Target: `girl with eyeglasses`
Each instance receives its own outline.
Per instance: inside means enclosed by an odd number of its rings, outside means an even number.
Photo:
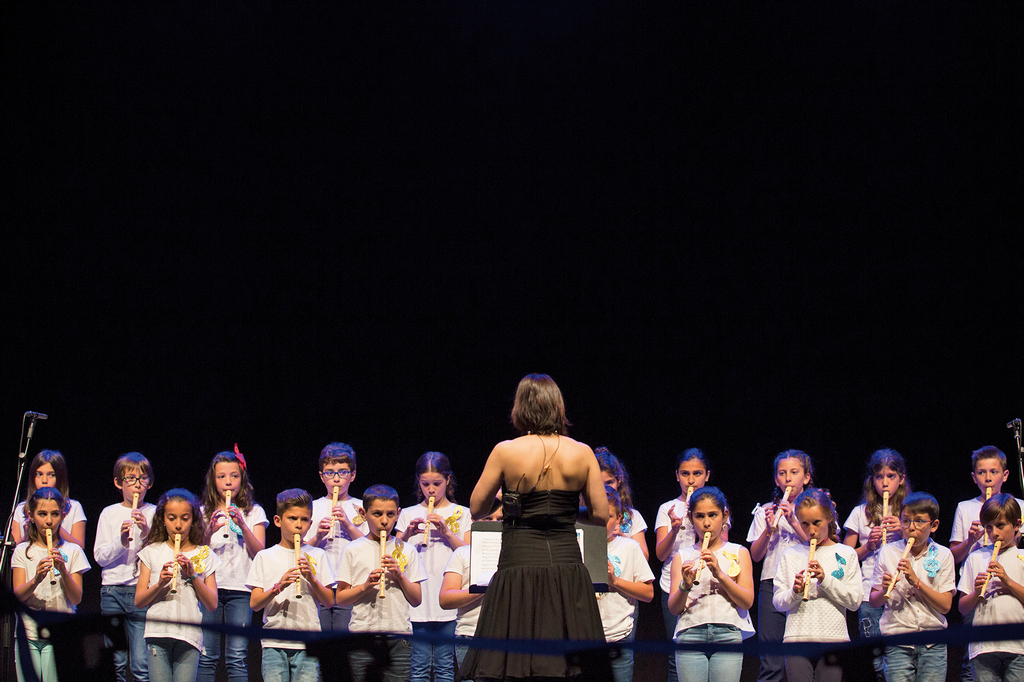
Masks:
[[[54,450],[42,450],[33,458],[28,471],[28,488],[25,500],[30,500],[37,489],[51,487],[59,491],[63,499],[64,509],[59,535],[61,540],[73,543],[84,549],[87,519],[82,505],[77,501],[69,498],[69,487],[66,461],[61,452]],[[11,533],[16,544],[25,541],[28,528],[28,520],[25,510],[26,502],[21,502],[16,509]]]
[[[262,507],[255,502],[245,458],[235,444],[234,452],[224,451],[214,456],[208,469],[205,486],[201,497],[204,533],[203,541],[222,562],[217,574],[217,604],[215,609],[203,608],[203,624],[225,624],[245,627],[251,625],[252,613],[250,606],[251,590],[245,584],[254,556],[265,548],[265,534],[269,521]],[[229,682],[247,682],[248,640],[242,636],[226,635],[224,655]],[[204,637],[196,680],[200,682],[214,682],[221,652],[221,634],[210,632]]]

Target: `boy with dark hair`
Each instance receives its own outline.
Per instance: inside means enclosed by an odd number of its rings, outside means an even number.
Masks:
[[[324,550],[301,543],[301,538],[311,525],[312,497],[302,489],[290,489],[278,494],[274,524],[281,529],[281,543],[257,553],[245,584],[252,590],[250,605],[253,610],[264,610],[264,630],[279,629],[321,631],[317,605],[330,607],[334,602],[334,576]],[[304,642],[292,640],[275,640],[265,637],[262,641],[262,674],[265,682],[317,682],[319,675],[318,660],[306,654]],[[300,547],[296,550],[295,537],[300,537]]]
[[[337,599],[338,604],[353,606],[349,630],[354,633],[379,633],[386,636],[390,659],[383,671],[383,679],[387,681],[409,680],[411,645],[406,636],[413,634],[409,605],[418,605],[422,598],[421,582],[427,579],[416,553],[398,538],[390,538],[400,513],[398,492],[388,486],[375,485],[364,491],[362,512],[367,520],[369,535],[348,543],[338,568]],[[368,652],[355,650],[349,656],[353,682],[363,682],[373,661]],[[382,534],[386,544],[381,548]]]

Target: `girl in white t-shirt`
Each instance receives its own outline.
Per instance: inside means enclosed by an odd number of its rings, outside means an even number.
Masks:
[[[861,564],[863,601],[858,611],[861,637],[881,637],[880,620],[884,609],[872,607],[868,602],[873,586],[872,581],[879,550],[883,544],[883,534],[886,542],[893,542],[903,539],[902,527],[898,517],[903,502],[910,490],[905,461],[899,453],[891,449],[880,449],[873,453],[867,464],[867,475],[864,482],[862,502],[851,512],[844,525],[846,531],[843,543],[855,548]],[[877,679],[883,679],[883,656],[874,656],[873,664]],[[883,517],[883,502],[885,493],[889,494],[889,514]]]
[[[265,548],[265,532],[269,523],[263,508],[255,502],[244,455],[240,453],[236,443],[234,452],[224,451],[214,456],[208,469],[202,499],[205,534],[204,541],[221,560],[222,565],[217,574],[217,608],[203,611],[203,624],[225,624],[246,627],[252,623],[251,590],[245,585],[254,556]],[[248,638],[236,635],[226,635],[225,664],[229,682],[247,682]],[[220,658],[221,644],[219,633],[211,633],[204,637],[204,644],[199,663],[197,682],[213,682]],[[230,506],[226,502],[230,491]]]
[[[726,498],[717,487],[707,486],[694,491],[690,500],[688,517],[699,540],[689,547],[681,548],[671,562],[672,591],[668,603],[670,611],[677,616],[674,640],[679,643],[735,643],[753,635],[754,629],[748,612],[754,600],[752,561],[748,550],[740,545],[726,542],[722,535],[730,514]],[[680,682],[739,681],[742,669],[742,653],[719,652],[709,655],[699,651],[679,651],[675,655]],[[707,534],[707,549],[702,548]]]
[[[440,608],[439,594],[446,566],[455,549],[467,544],[472,514],[468,508],[455,503],[455,480],[448,457],[439,452],[427,452],[418,459],[416,465],[416,493],[420,504],[401,510],[396,526],[396,536],[415,549],[427,578],[422,585],[422,602],[410,610],[414,634],[434,633],[454,638],[457,612]],[[434,644],[415,638],[411,653],[411,682],[430,682],[432,669],[434,682],[452,682],[454,678],[455,649],[451,644]],[[434,514],[428,514],[430,498],[434,499]],[[428,543],[424,533],[428,525],[430,531]]]
[[[645,533],[648,527],[644,518],[634,506],[628,471],[619,459],[605,447],[598,447],[594,451],[599,463],[603,483],[615,489],[623,506],[622,513],[622,518],[617,535],[630,538],[636,541],[642,549],[645,560],[649,560],[649,552],[646,540]]]
[[[80,503],[69,498],[69,482],[66,461],[61,452],[54,450],[42,450],[33,458],[28,470],[28,488],[25,500],[29,500],[37,489],[51,486],[59,491],[64,501],[64,514],[59,531],[60,538],[64,541],[73,543],[84,549],[87,519]],[[22,502],[16,507],[14,522],[11,531],[16,543],[23,542],[28,522],[25,512],[26,503]]]
[[[992,542],[993,546],[984,546],[971,553],[964,562],[958,588],[962,594],[958,606],[961,614],[973,613],[973,626],[1024,623],[1024,553],[1015,546],[1021,527],[1021,507],[1012,495],[1001,493],[994,495],[982,505],[980,521]],[[971,642],[968,650],[974,680],[997,680],[1014,681],[1024,679],[1024,640],[1004,640],[989,642]],[[1000,543],[1000,551],[993,560],[993,554],[995,541]]]
[[[672,559],[681,547],[691,546],[696,540],[692,525],[688,520],[689,495],[697,489],[704,487],[710,478],[711,470],[707,455],[699,448],[688,448],[676,458],[675,475],[681,491],[679,496],[661,505],[656,516],[656,556],[663,564],[659,583],[662,611],[667,639],[674,639],[677,618],[669,609],[668,602],[672,584],[671,577]],[[673,653],[668,660],[668,682],[677,682],[676,658]]]
[[[772,502],[756,506],[753,511],[753,519],[746,540],[751,543],[750,553],[753,561],[763,561],[758,596],[758,641],[782,641],[786,626],[786,615],[776,610],[773,604],[774,580],[781,556],[789,548],[807,540],[794,514],[793,500],[808,486],[813,485],[813,466],[810,456],[799,450],[787,450],[776,456],[773,466],[773,473],[775,484]],[[782,679],[785,663],[783,656],[760,656],[760,669],[758,679]],[[790,488],[788,498],[784,493]],[[776,517],[780,517],[776,525]]]
[[[82,598],[82,574],[91,567],[80,546],[64,540],[57,533],[64,517],[65,499],[56,488],[42,487],[33,491],[27,502],[29,520],[26,541],[18,545],[12,558],[13,582],[16,597],[29,608],[38,610],[73,613]],[[22,621],[28,641],[32,665],[40,680],[56,680],[56,667],[52,643],[40,634],[35,622],[30,616],[24,614]],[[22,668],[27,662],[20,660],[19,647],[15,647],[16,667],[19,682],[25,679]],[[51,530],[52,550],[47,552],[46,529]]]
[[[138,554],[138,579],[134,604],[141,608],[148,607],[145,632],[148,658],[148,668],[151,682],[168,682],[181,679],[195,679],[203,643],[200,606],[213,611],[217,606],[217,586],[214,574],[222,561],[203,543],[204,525],[200,506],[194,495],[183,489],[172,489],[159,498],[152,527],[144,545]],[[175,554],[174,547],[176,535],[180,540],[179,552]]]

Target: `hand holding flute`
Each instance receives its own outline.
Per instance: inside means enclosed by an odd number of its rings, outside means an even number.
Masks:
[[[898,569],[884,595],[885,600],[889,598],[896,584],[904,571]],[[901,559],[907,559],[915,542],[915,537],[909,537],[906,542],[906,546]]]
[[[983,584],[982,585],[979,595],[981,599],[986,599],[985,594],[992,576],[992,570],[990,569],[987,573]],[[993,550],[990,561],[990,564],[997,561],[1000,548],[1002,544],[1000,540],[996,540],[993,546]]]
[[[816,538],[812,538],[810,541],[808,568],[804,573],[804,580],[802,601],[808,601],[810,584],[812,579],[810,575],[810,565],[814,560],[816,547],[818,542]]]
[[[381,573],[379,585],[378,598],[385,599],[385,581],[386,573],[385,564],[387,535],[387,531],[381,529],[380,534],[380,561]]]
[[[792,491],[792,486],[787,486],[785,490],[784,494],[780,502],[780,504],[787,501]],[[776,514],[772,524],[773,528],[777,528],[782,515],[779,512],[778,508],[776,508]]]
[[[435,497],[431,496],[428,501],[427,515],[428,517],[425,523],[423,544],[428,547],[430,539],[431,522],[429,518],[434,514]]]
[[[138,510],[139,492],[133,493],[132,510],[134,512]],[[129,528],[128,537],[129,544],[132,540],[132,534]],[[134,515],[133,513],[132,523],[134,524]]]
[[[697,560],[693,585],[698,585],[700,576],[705,564],[703,557]],[[702,553],[708,549],[709,544],[712,534],[710,531],[704,533],[704,536],[702,546]]]
[[[177,582],[180,571],[180,566],[177,558],[180,553],[181,541],[181,534],[174,534],[174,561],[171,583],[170,593],[174,595],[177,591]]]

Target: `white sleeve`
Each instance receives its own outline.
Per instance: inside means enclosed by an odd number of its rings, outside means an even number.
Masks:
[[[750,528],[747,535],[746,541],[752,543],[758,539],[764,531],[766,527],[766,513],[764,507],[757,505],[752,512],[753,518]]]
[[[112,518],[113,514],[104,509],[99,518],[94,545],[94,558],[101,567],[106,567],[122,562],[129,553],[129,548],[124,547],[120,540],[120,528]]]
[[[961,571],[961,576],[957,588],[961,592],[968,595],[974,593],[975,589],[974,585],[977,574],[981,572],[978,557],[982,557],[984,561],[984,552],[975,551],[968,556],[963,565]]]
[[[414,518],[411,513],[410,508],[402,508],[395,526],[395,534],[404,533],[413,518]]]
[[[793,592],[793,587],[796,571],[791,568],[795,565],[792,559],[792,554],[788,551],[781,557],[774,581],[774,589],[773,604],[778,612],[784,613],[796,609],[802,601],[802,596]]]
[[[251,589],[260,588],[258,589],[266,590],[268,586],[267,580],[265,576],[263,551],[260,551],[254,558],[245,581],[246,586]]]
[[[863,503],[854,507],[844,524],[844,530],[861,535],[861,527],[864,522],[863,520],[866,515]],[[858,538],[862,545],[867,538]]]
[[[963,504],[961,502],[956,509],[951,534],[950,544],[958,544],[963,542],[966,538],[970,527],[973,521],[965,521]]]
[[[68,556],[67,567],[70,573],[84,573],[91,569],[91,565],[86,556],[85,552],[79,546],[72,543],[65,543],[67,548],[66,553]]]
[[[321,551],[317,559],[316,578],[322,585],[328,588],[335,587],[337,580],[331,568],[329,559],[325,551]]]
[[[955,590],[956,586],[954,560],[950,551],[944,551],[941,561],[939,572],[934,581],[932,586],[937,592],[943,593]]]
[[[656,516],[655,530],[665,527],[669,527],[671,523],[668,516],[668,510],[675,500],[664,503],[660,506]]]

